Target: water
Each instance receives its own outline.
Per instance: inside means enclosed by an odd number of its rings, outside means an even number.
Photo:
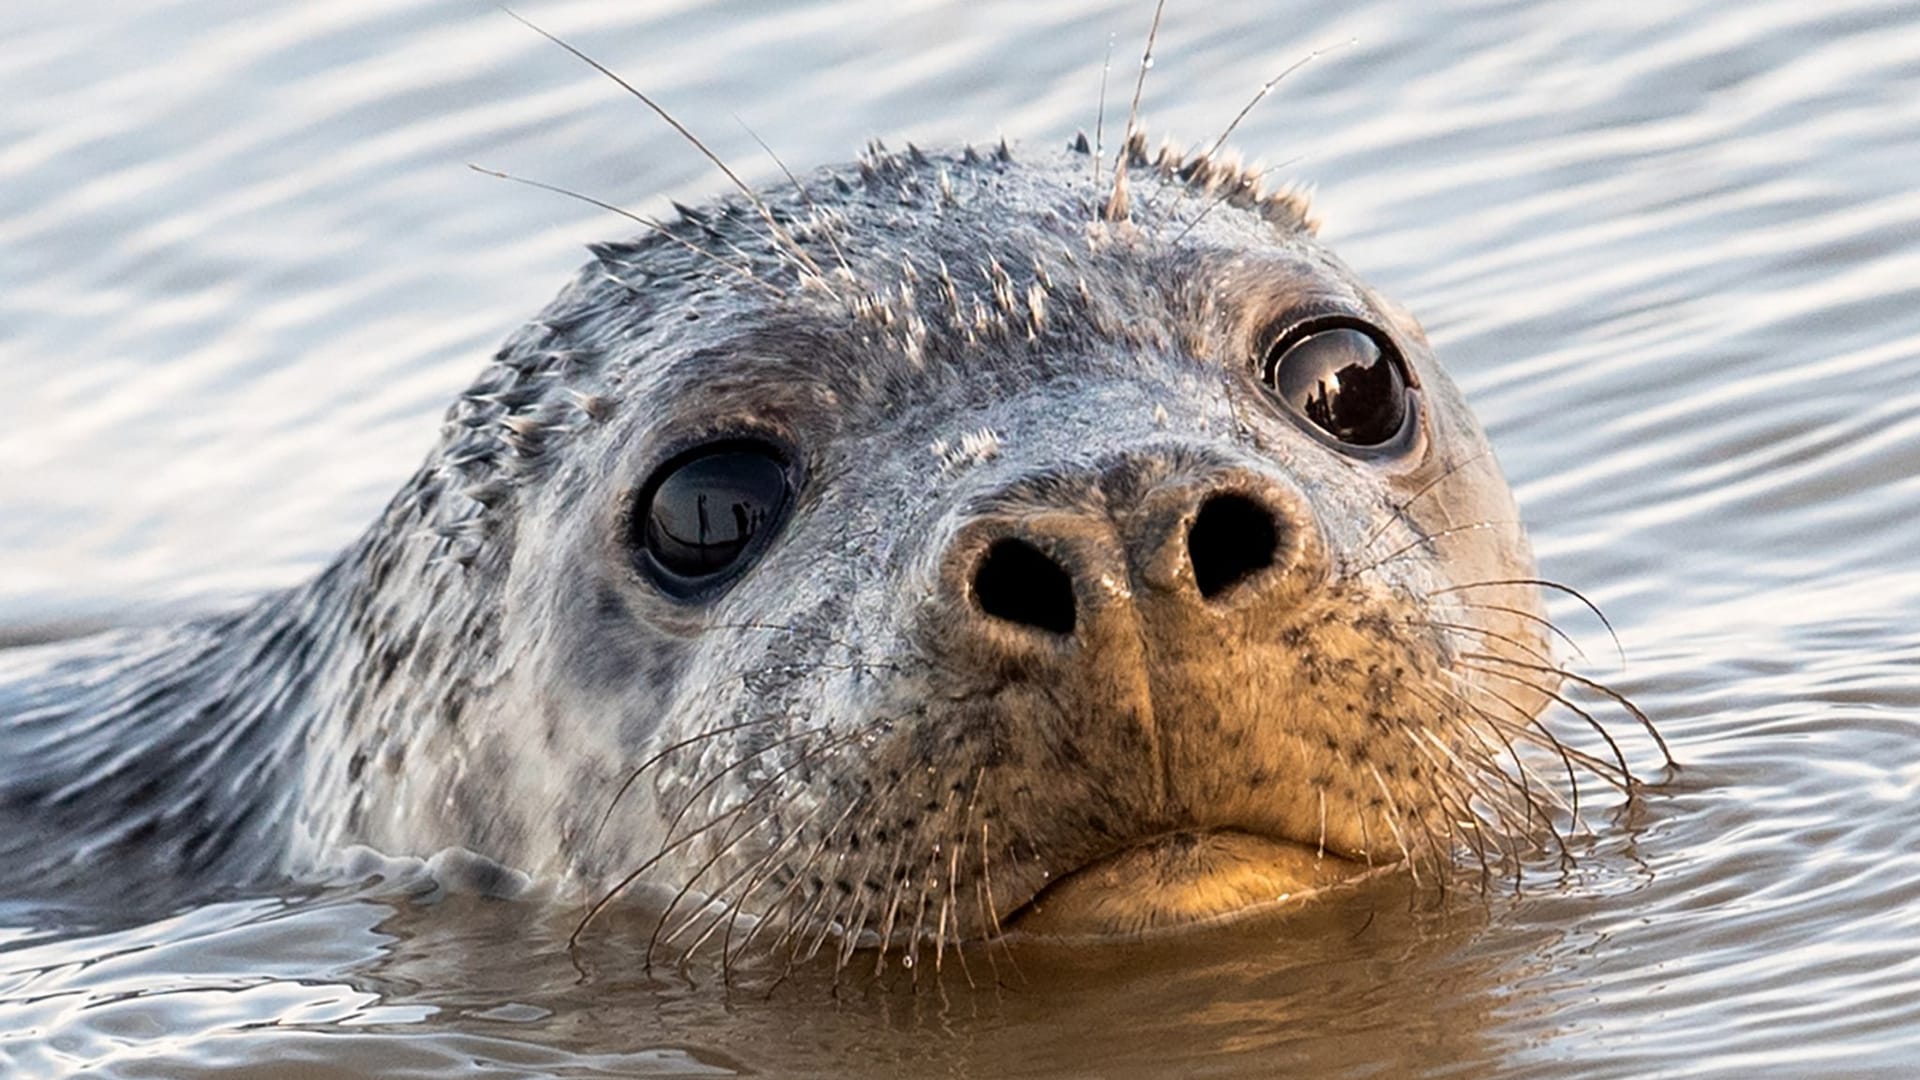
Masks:
[[[1000,990],[969,990],[961,979],[840,990],[804,972],[769,998],[618,965],[616,948],[583,980],[563,946],[570,918],[541,905],[434,892],[407,874],[362,888],[211,904],[150,925],[39,928],[0,902],[1,1073],[127,1076],[346,1075],[786,1075],[1908,1076],[1920,1062],[1920,543],[1920,193],[1920,12],[1900,3],[1458,4],[1220,3],[1169,10],[1146,98],[1149,123],[1190,142],[1211,138],[1268,77],[1313,47],[1343,44],[1286,82],[1238,130],[1236,145],[1317,184],[1328,238],[1367,277],[1421,314],[1501,451],[1549,576],[1582,586],[1619,628],[1627,666],[1575,604],[1556,605],[1604,674],[1658,718],[1684,768],[1595,842],[1575,875],[1537,875],[1523,892],[1432,900],[1388,885],[1304,916],[1122,952],[1029,949]],[[626,231],[610,214],[470,173],[474,160],[647,209],[719,191],[720,180],[655,120],[558,50],[483,3],[72,3],[10,11],[0,56],[0,639],[22,640],[227,606],[305,576],[360,529],[426,450],[442,405],[582,258],[580,243]],[[757,181],[775,177],[735,114],[797,166],[847,158],[868,136],[936,143],[1007,136],[1050,144],[1092,125],[1102,57],[1115,34],[1115,99],[1123,99],[1150,12],[1141,3],[696,5],[537,4],[528,12],[647,87]]]

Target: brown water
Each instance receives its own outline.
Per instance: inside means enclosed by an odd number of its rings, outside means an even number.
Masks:
[[[1336,898],[1293,921],[1254,923],[1124,951],[1027,948],[920,977],[894,968],[877,983],[802,970],[772,993],[727,993],[708,972],[636,971],[624,929],[570,959],[564,909],[437,891],[417,873],[358,888],[209,905],[134,927],[63,925],[0,902],[0,1075],[674,1075],[1899,1077],[1920,1074],[1920,280],[1920,13],[1907,3],[1172,4],[1147,93],[1148,122],[1189,142],[1212,138],[1261,82],[1312,47],[1358,39],[1301,71],[1240,128],[1237,145],[1318,184],[1329,239],[1362,272],[1422,315],[1502,452],[1549,576],[1583,586],[1619,628],[1627,666],[1575,604],[1557,605],[1604,674],[1658,718],[1684,768],[1630,815],[1607,819],[1574,874],[1534,873],[1520,892],[1430,894],[1393,881]],[[443,404],[619,219],[468,172],[475,160],[648,209],[720,189],[701,160],[603,80],[484,3],[73,1],[11,10],[0,26],[0,640],[171,617],[298,581],[360,529],[425,452]],[[1110,34],[1120,83],[1146,29],[1147,5],[884,2],[699,6],[534,3],[528,12],[648,87],[757,181],[778,175],[732,118],[737,113],[797,167],[849,157],[868,136],[936,143],[1007,136],[1049,145],[1089,126]]]

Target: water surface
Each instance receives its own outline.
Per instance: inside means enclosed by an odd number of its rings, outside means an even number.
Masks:
[[[1310,49],[1349,41],[1293,77],[1239,128],[1238,147],[1316,185],[1327,238],[1372,281],[1419,313],[1495,439],[1550,577],[1580,585],[1613,619],[1627,663],[1575,603],[1555,603],[1603,676],[1657,717],[1683,768],[1630,812],[1601,816],[1575,873],[1534,872],[1521,891],[1434,897],[1402,885],[1368,889],[1283,924],[1260,923],[1124,952],[1026,949],[1015,977],[887,978],[840,987],[804,971],[771,996],[728,993],[707,978],[621,965],[618,933],[580,969],[563,946],[572,918],[555,907],[446,892],[408,875],[360,888],[210,904],[137,926],[56,925],[0,902],[1,1071],[10,1075],[231,1076],[302,1062],[308,1075],[1104,1075],[1900,1077],[1920,1063],[1920,325],[1920,11],[1901,3],[1702,2],[1654,6],[1464,1],[1444,4],[1175,3],[1168,13],[1144,108],[1153,131],[1209,141],[1263,81]],[[73,2],[11,11],[0,46],[0,597],[0,641],[222,608],[307,577],[363,526],[429,447],[442,406],[582,258],[581,244],[628,231],[612,214],[473,174],[472,160],[650,211],[721,190],[706,163],[608,83],[488,5],[465,2]],[[736,116],[798,167],[847,158],[866,140],[1061,142],[1094,123],[1101,60],[1116,35],[1116,100],[1151,13],[1142,3],[837,2],[794,5],[542,3],[528,10],[656,94],[756,182],[777,177]]]

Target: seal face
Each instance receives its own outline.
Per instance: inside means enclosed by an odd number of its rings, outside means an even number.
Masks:
[[[1500,859],[1545,820],[1529,784],[1500,770],[1515,741],[1551,741],[1533,719],[1555,684],[1528,548],[1486,441],[1413,319],[1369,289],[1315,240],[1303,201],[1214,160],[1150,153],[1135,139],[1117,191],[1083,151],[1017,162],[1010,150],[885,153],[749,199],[727,200],[606,246],[448,411],[440,445],[371,530],[317,581],[241,614],[38,666],[12,680],[11,748],[0,814],[34,822],[36,841],[9,850],[36,880],[75,884],[97,867],[136,857],[175,879],[235,882],[310,867],[353,842],[401,854],[463,847],[539,876],[585,883],[607,898],[647,885],[669,898],[665,939],[696,943],[723,931],[730,948],[910,948],[1028,925],[1038,932],[1106,934],[1192,922],[1319,888],[1381,864]]]

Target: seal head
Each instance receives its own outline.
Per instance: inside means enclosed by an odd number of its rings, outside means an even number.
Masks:
[[[1079,156],[1019,163],[1009,154],[874,154],[855,171],[687,216],[669,231],[606,249],[450,415],[447,443],[364,557],[404,586],[372,597],[369,642],[408,642],[402,675],[356,670],[321,744],[355,749],[373,764],[353,774],[351,752],[308,760],[305,825],[322,846],[357,839],[390,850],[466,846],[538,873],[612,886],[630,875],[800,925],[865,929],[892,938],[983,935],[1051,897],[1058,926],[1095,932],[1176,922],[1306,889],[1377,863],[1446,854],[1512,798],[1485,770],[1540,699],[1518,662],[1543,651],[1529,555],[1485,440],[1412,319],[1374,293],[1317,242],[1296,196],[1258,197],[1245,173],[1135,149],[1133,214],[1113,220]],[[1055,882],[1096,867],[1137,903],[1090,919]],[[436,548],[387,539],[425,526],[448,538]]]
[[[371,531],[321,580],[194,638],[211,659],[181,661],[167,678],[208,712],[206,745],[247,747],[249,790],[222,795],[204,828],[250,837],[275,820],[290,829],[291,862],[202,859],[215,877],[310,865],[352,842],[400,853],[464,847],[539,876],[585,883],[606,898],[649,886],[671,899],[661,925],[693,942],[756,916],[760,944],[902,947],[992,935],[1021,921],[1046,932],[1110,934],[1192,922],[1310,891],[1376,866],[1498,858],[1537,825],[1534,796],[1497,766],[1553,689],[1530,553],[1485,439],[1412,318],[1364,285],[1316,240],[1300,196],[1262,194],[1250,172],[1131,143],[1125,207],[1079,153],[1017,161],[1009,150],[885,153],[749,199],[728,200],[607,246],[450,409],[440,445]],[[302,652],[264,687],[222,669],[275,634]]]

